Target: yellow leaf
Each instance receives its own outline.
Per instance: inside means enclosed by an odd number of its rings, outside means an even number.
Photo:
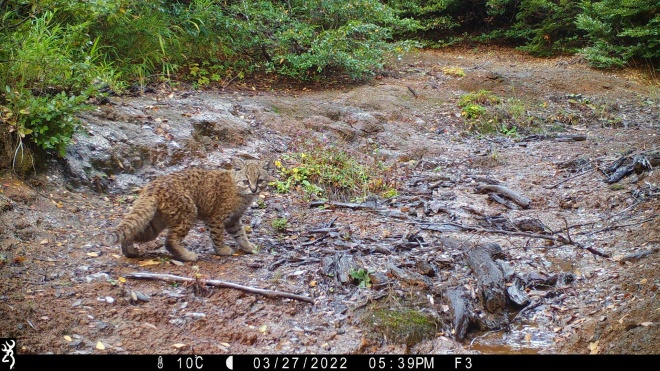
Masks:
[[[599,349],[598,345],[599,341],[598,340],[596,341],[591,343],[590,342],[588,347],[590,351],[590,354],[597,354],[599,353]]]
[[[127,281],[126,278],[122,277],[119,277],[118,280],[119,282],[124,283]]]
[[[138,262],[138,265],[141,266],[158,265],[161,263],[159,262],[151,259],[149,260],[145,260]]]
[[[89,256],[92,257],[98,257],[99,255],[99,253],[97,252],[91,252],[86,254]]]
[[[531,341],[531,334],[527,333],[526,335],[525,333],[525,341],[528,343],[532,342]]]
[[[264,333],[266,332],[268,327],[266,326],[268,325],[264,325],[260,327],[259,330],[260,332]]]
[[[104,344],[103,343],[99,341],[96,345],[96,349],[100,350],[104,350],[105,348]]]
[[[317,285],[317,281],[311,281],[309,284],[310,287],[315,287]]]
[[[72,338],[70,336],[66,335],[65,334],[64,338],[66,341],[71,342],[72,340]]]
[[[186,344],[180,343],[176,343],[172,345],[174,347],[178,349],[183,347],[187,345]]]

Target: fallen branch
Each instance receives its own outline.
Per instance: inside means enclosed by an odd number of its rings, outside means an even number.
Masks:
[[[576,233],[579,235],[584,235],[591,236],[595,234],[605,232],[616,229],[626,227],[639,225],[653,220],[660,217],[660,215],[653,215],[641,220],[625,224],[611,225],[607,227],[594,231]]]
[[[322,201],[314,201],[309,204],[310,208],[322,207],[335,208],[347,208],[353,210],[363,210],[369,212],[378,214],[382,216],[387,217],[401,219],[407,219],[407,216],[403,213],[397,210],[390,210],[385,208],[381,208],[377,207],[376,203],[372,202],[354,203],[344,202]]]
[[[564,183],[574,179],[585,175],[595,171],[595,169],[590,169],[578,174],[567,178],[561,181],[549,186],[548,186],[543,187],[547,189],[551,189],[555,188]]]
[[[530,208],[531,200],[517,192],[511,190],[505,187],[500,185],[495,185],[487,184],[485,185],[479,185],[475,188],[477,192],[482,193],[489,191],[498,193],[508,198],[525,209]]]
[[[314,201],[309,204],[310,208],[321,207],[347,208],[355,210],[364,209],[375,209],[374,205],[366,203],[356,203],[344,202],[322,201]]]
[[[660,248],[655,248],[651,249],[641,251],[630,254],[629,254],[623,257],[618,261],[621,263],[626,262],[630,262],[634,261],[639,260],[651,254],[660,252]]]
[[[520,210],[521,208],[514,202],[512,202],[502,197],[497,193],[490,193],[488,196],[489,199],[501,204],[513,210]]]
[[[584,141],[588,138],[587,137],[586,135],[576,134],[578,135],[557,135],[554,140],[561,142],[580,141]]]
[[[425,224],[418,224],[421,229],[443,232],[448,232],[460,230],[484,233],[492,233],[523,237],[544,239],[558,242],[567,245],[573,245],[586,250],[596,255],[603,257],[610,258],[610,255],[599,251],[590,247],[586,247],[578,242],[572,240],[569,234],[568,238],[561,235],[551,234],[541,234],[516,231],[498,230],[464,225],[456,223],[444,223],[440,224],[429,223]]]
[[[205,280],[179,276],[168,274],[159,274],[144,272],[136,272],[125,275],[126,278],[142,279],[161,280],[166,282],[189,283],[194,283],[199,282],[205,285],[235,289],[262,295],[271,298],[280,297],[313,303],[314,303],[313,299],[309,297],[286,292],[269,290],[245,286],[225,281],[217,280]]]

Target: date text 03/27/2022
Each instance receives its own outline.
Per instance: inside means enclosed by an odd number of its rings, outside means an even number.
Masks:
[[[254,356],[250,365],[255,370],[353,370],[357,369],[380,370],[432,370],[436,367],[435,356],[406,356],[400,355],[396,356],[392,355],[386,356],[358,356],[354,355],[348,356],[279,356],[272,355],[268,356]],[[449,357],[443,356],[443,365],[448,366],[454,369],[464,369],[468,370],[472,368],[472,361],[470,357]],[[451,358],[451,365],[446,363]]]

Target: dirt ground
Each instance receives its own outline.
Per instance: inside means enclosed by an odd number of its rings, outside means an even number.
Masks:
[[[127,259],[117,246],[103,246],[96,237],[119,221],[131,205],[134,193],[103,193],[69,189],[59,163],[51,160],[44,172],[22,181],[7,171],[0,179],[0,335],[18,338],[18,353],[94,354],[357,353],[593,353],[660,354],[660,304],[658,300],[660,256],[660,172],[654,170],[628,176],[613,185],[605,183],[602,170],[628,151],[639,153],[660,147],[660,87],[639,71],[595,71],[576,58],[537,59],[506,49],[478,48],[414,53],[393,64],[386,74],[366,84],[319,89],[230,90],[214,92],[175,91],[138,97],[112,97],[113,102],[135,106],[169,102],[175,109],[182,99],[203,100],[211,96],[234,102],[238,116],[252,123],[242,142],[210,154],[224,158],[238,151],[254,151],[274,159],[296,151],[300,137],[317,136],[354,150],[375,147],[386,162],[399,164],[400,195],[383,203],[385,209],[402,217],[345,208],[312,208],[300,192],[280,194],[270,189],[243,219],[251,226],[250,239],[262,248],[260,254],[225,257],[211,255],[210,240],[202,225],[197,226],[185,241],[201,258],[196,264],[171,261],[160,240],[142,248],[144,259]],[[450,286],[474,287],[474,280],[458,255],[440,244],[441,235],[476,242],[499,242],[516,272],[541,274],[570,273],[575,281],[552,290],[527,290],[535,305],[523,311],[510,328],[486,333],[474,329],[465,342],[452,341],[451,329],[439,325],[434,335],[413,341],[406,335],[374,335],[367,319],[373,303],[397,310],[404,299],[430,313],[444,313],[438,292]],[[540,132],[520,130],[508,136],[469,135],[470,124],[457,104],[462,94],[487,89],[501,98],[524,102],[527,117],[538,117]],[[510,218],[535,217],[556,232],[566,227],[583,248],[573,245],[553,246],[532,238],[471,232],[436,232],[420,229],[418,221],[437,222],[455,220],[473,224],[480,214]],[[338,251],[350,254],[363,266],[388,276],[388,266],[411,267],[423,260],[437,271],[428,288],[398,281],[386,287],[361,288],[355,283],[343,284],[323,273],[323,259]],[[314,304],[290,299],[270,298],[240,290],[127,278],[128,274],[140,271],[219,280],[313,297]],[[498,180],[533,200],[529,209],[511,210],[474,191],[475,182],[484,177]],[[437,200],[448,213],[410,213],[419,203]],[[318,242],[310,231],[326,227],[331,219],[338,233]],[[586,141],[559,141],[538,134],[555,133],[558,126],[561,134],[585,135]],[[445,182],[433,192],[419,197],[420,184],[430,180]],[[425,242],[413,247],[398,243],[413,233]],[[278,232],[271,223],[278,217],[289,220],[286,229]],[[448,68],[461,68],[466,76],[453,76]],[[608,254],[609,259],[592,253],[586,247]],[[190,106],[180,106],[182,116]],[[636,252],[650,252],[635,259]]]

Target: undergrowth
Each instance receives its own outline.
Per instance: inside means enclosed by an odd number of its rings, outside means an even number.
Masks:
[[[599,124],[603,127],[614,127],[620,125],[622,120],[618,114],[616,106],[610,104],[595,102],[579,94],[569,95],[556,102],[542,102],[527,100],[515,97],[504,99],[487,90],[481,90],[462,95],[457,104],[461,109],[461,114],[468,130],[479,135],[500,135],[515,138],[524,135],[549,131],[563,131],[567,126]]]
[[[372,195],[389,198],[397,195],[399,186],[398,169],[395,165],[387,165],[378,158],[376,148],[362,148],[362,152],[341,147],[338,143],[331,143],[317,139],[300,140],[293,144],[297,151],[283,156],[275,164],[280,174],[280,180],[274,182],[275,189],[281,193],[286,193],[294,189],[302,192],[307,197],[313,199],[322,199],[342,201],[361,201]]]

